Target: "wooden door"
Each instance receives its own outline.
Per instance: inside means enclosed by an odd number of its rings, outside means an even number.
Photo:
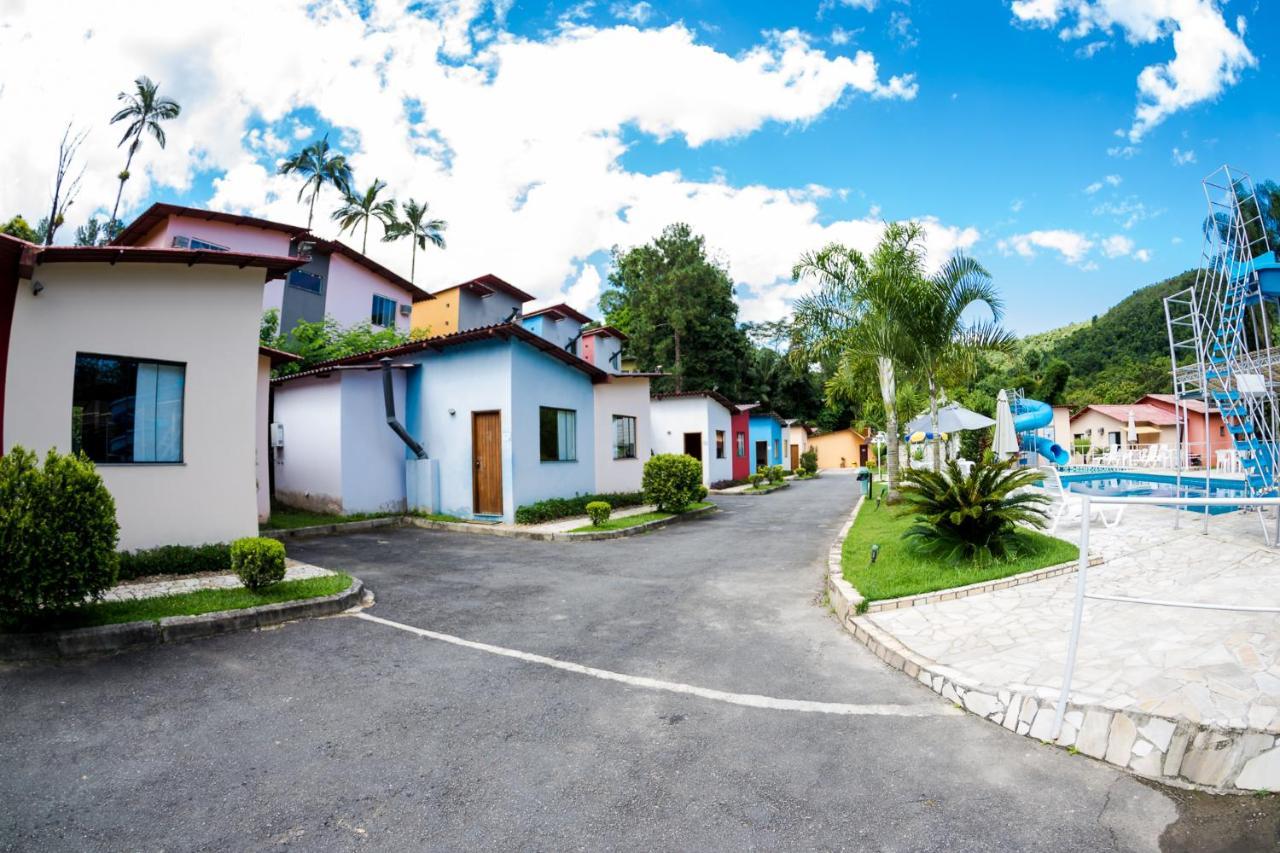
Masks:
[[[861,466],[866,467],[869,459],[869,447],[865,444],[860,444],[858,452],[859,456],[859,463]]]
[[[793,471],[798,471],[800,467],[800,449],[798,444],[790,444],[790,455],[791,467]]]
[[[684,434],[684,453],[702,462],[702,434],[697,432]]]
[[[503,511],[503,497],[501,443],[501,417],[499,411],[473,412],[472,419],[473,470],[473,511],[477,514],[501,515]]]

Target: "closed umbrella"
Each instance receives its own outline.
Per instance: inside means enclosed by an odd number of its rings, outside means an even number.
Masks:
[[[1136,444],[1138,441],[1138,433],[1135,421],[1134,411],[1131,408],[1128,413],[1128,418],[1127,439],[1130,444]]]
[[[1017,434],[1014,426],[1012,413],[1006,390],[1001,389],[997,398],[995,429],[992,446],[992,451],[997,458],[1002,459],[1019,452],[1019,446]]]

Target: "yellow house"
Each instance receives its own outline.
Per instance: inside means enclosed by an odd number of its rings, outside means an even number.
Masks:
[[[430,338],[497,324],[514,319],[523,303],[531,301],[534,297],[494,275],[488,274],[436,292],[431,298],[413,304],[411,328],[415,330],[427,328]]]
[[[868,465],[870,437],[870,433],[859,433],[849,428],[810,436],[808,440],[808,447],[817,451],[819,469],[863,466]]]

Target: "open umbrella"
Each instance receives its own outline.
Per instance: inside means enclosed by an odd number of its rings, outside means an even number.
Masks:
[[[945,433],[986,428],[996,423],[990,418],[962,407],[957,403],[951,403],[939,409],[937,431]],[[904,431],[908,434],[923,431],[933,432],[934,427],[929,413],[925,413],[907,423]]]
[[[1001,388],[997,398],[995,429],[992,446],[992,451],[996,457],[1002,459],[1019,452],[1019,445],[1007,392]]]

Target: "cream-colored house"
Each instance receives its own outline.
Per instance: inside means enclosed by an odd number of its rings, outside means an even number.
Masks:
[[[832,432],[811,435],[808,439],[808,445],[817,451],[819,469],[867,466],[869,458],[870,433],[861,433],[849,428]]]
[[[40,247],[0,234],[0,448],[7,452],[18,444],[42,455],[51,447],[63,452],[83,450],[94,462],[116,502],[121,549],[227,541],[256,533],[266,482],[257,472],[265,442],[264,377],[273,356],[259,351],[258,334],[264,280],[281,277],[304,262],[299,259],[232,252],[120,247]]]
[[[784,422],[783,431],[783,443],[785,449],[783,455],[783,464],[786,469],[792,471],[800,470],[800,458],[809,448],[810,427],[798,419],[789,419]]]

